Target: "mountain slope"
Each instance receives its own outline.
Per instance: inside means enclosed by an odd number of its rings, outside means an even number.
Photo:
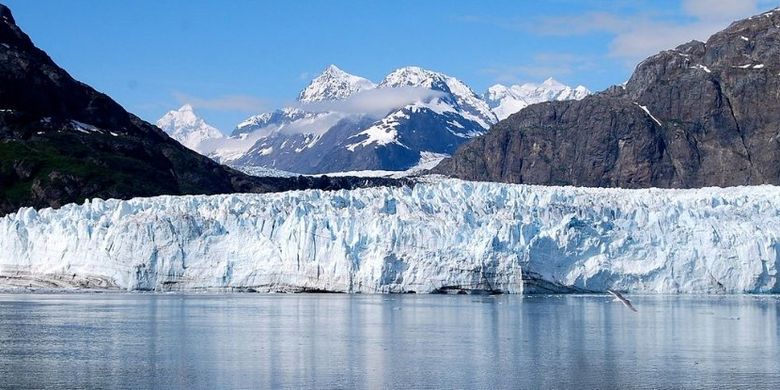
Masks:
[[[156,125],[174,139],[190,149],[197,151],[202,143],[223,138],[223,134],[216,128],[208,124],[201,118],[196,115],[191,105],[185,104],[179,109],[174,111],[170,111],[157,121]]]
[[[437,172],[466,179],[541,184],[630,187],[686,187],[749,185],[766,183],[780,184],[780,94],[780,40],[777,33],[780,22],[780,11],[774,10],[733,24],[723,31],[715,34],[705,43],[694,41],[651,57],[639,64],[625,88],[616,87],[581,100],[545,103],[530,106],[496,125],[489,133],[470,142],[436,168]]]
[[[20,206],[57,207],[70,202],[81,202],[86,198],[124,198],[165,194],[208,194],[238,192],[256,192],[308,188],[347,188],[378,183],[396,184],[389,180],[297,178],[255,178],[221,165],[184,147],[156,127],[129,113],[107,96],[75,80],[32,43],[28,36],[17,26],[9,9],[0,4],[0,215],[17,210]]]

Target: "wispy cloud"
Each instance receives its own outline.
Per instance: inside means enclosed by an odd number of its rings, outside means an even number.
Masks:
[[[375,116],[383,116],[393,109],[402,107],[408,104],[420,101],[426,101],[443,95],[443,93],[425,88],[415,87],[400,87],[398,88],[380,88],[372,89],[356,93],[343,100],[307,103],[296,103],[292,106],[308,111],[318,112],[329,111],[333,111],[348,114],[367,114]]]
[[[247,95],[227,95],[210,98],[205,98],[197,97],[183,93],[175,92],[173,94],[179,104],[189,104],[198,109],[203,109],[219,111],[249,112],[251,113],[264,111],[270,106],[268,101],[264,99]]]
[[[548,53],[544,52],[530,56],[525,63],[514,65],[496,65],[482,69],[482,72],[493,76],[496,81],[502,83],[514,83],[534,81],[535,82],[550,77],[560,78],[570,75],[593,70],[597,66],[597,61],[591,56],[579,55],[564,53]]]
[[[720,0],[716,1],[700,0],[684,0],[682,4],[683,15],[651,15],[646,13],[622,14],[603,12],[593,12],[575,16],[545,17],[526,24],[526,29],[539,35],[556,36],[568,36],[598,33],[605,33],[613,35],[609,44],[609,56],[622,59],[632,64],[648,56],[694,39],[704,41],[712,34],[724,28],[732,21],[757,13],[761,10],[777,4],[777,0]]]
[[[712,34],[728,26],[731,22],[780,5],[780,0],[683,0],[681,4],[681,12],[670,10],[666,12],[652,11],[638,2],[632,2],[627,7],[614,4],[616,11],[605,11],[606,7],[594,7],[594,11],[573,15],[549,16],[530,18],[520,18],[512,15],[500,18],[475,15],[460,16],[456,19],[465,23],[480,23],[511,31],[520,31],[546,37],[560,37],[583,36],[591,34],[608,34],[607,54],[610,58],[620,61],[629,67],[641,60],[660,51],[670,49],[694,39],[704,41]],[[514,72],[495,72],[500,74],[514,73],[530,76],[548,71],[564,74],[572,68],[566,65],[547,64],[543,61],[537,60],[515,67]]]

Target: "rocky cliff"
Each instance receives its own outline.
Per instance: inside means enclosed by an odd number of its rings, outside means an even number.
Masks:
[[[436,168],[436,172],[467,179],[519,183],[613,187],[689,187],[780,184],[780,26],[780,8],[736,23],[710,37],[706,43],[694,41],[651,57],[639,64],[628,83],[578,101],[549,102],[530,106],[495,125],[488,133],[469,142]]]

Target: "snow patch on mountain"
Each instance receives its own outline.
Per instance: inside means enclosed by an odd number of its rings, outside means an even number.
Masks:
[[[551,78],[549,78],[540,84],[528,83],[517,85],[507,86],[499,84],[494,85],[489,88],[484,95],[484,99],[500,121],[502,120],[528,106],[528,105],[550,101],[573,100],[579,100],[591,94],[591,91],[581,85],[573,88],[563,84]]]
[[[92,286],[133,290],[248,289],[259,291],[320,290],[369,293],[392,292],[431,292],[448,287],[488,286],[505,292],[604,291],[609,288],[639,293],[779,293],[778,272],[780,261],[780,188],[771,186],[677,190],[635,190],[529,186],[444,180],[400,188],[378,188],[329,192],[314,190],[267,194],[245,194],[202,196],[167,196],[121,200],[95,200],[37,211],[27,207],[0,219],[0,283],[5,286],[66,287]]]
[[[365,130],[364,130],[349,138],[363,138],[360,142],[354,143],[347,146],[348,150],[353,151],[359,147],[365,147],[374,144],[380,146],[392,143],[404,146],[398,139],[397,127],[402,119],[409,119],[409,115],[402,111],[397,111],[387,116]]]
[[[188,148],[203,154],[201,146],[204,142],[225,138],[222,132],[207,123],[201,118],[195,114],[193,106],[186,104],[177,110],[170,111],[158,120],[156,125],[173,138]]]

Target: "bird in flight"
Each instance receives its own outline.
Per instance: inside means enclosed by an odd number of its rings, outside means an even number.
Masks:
[[[631,302],[620,293],[611,289],[607,289],[607,292],[615,297],[615,299],[621,302],[627,307],[634,312],[638,312],[638,310],[633,306]]]

